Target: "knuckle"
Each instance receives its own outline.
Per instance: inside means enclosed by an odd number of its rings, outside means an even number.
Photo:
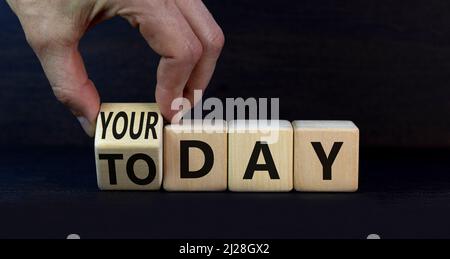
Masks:
[[[221,52],[225,43],[225,38],[224,34],[221,29],[218,26],[207,36],[205,44],[205,52],[212,55],[218,56]]]
[[[72,102],[74,97],[74,93],[68,89],[59,87],[55,87],[57,88],[53,88],[53,92],[57,100],[63,104],[67,106],[70,106]]]
[[[195,39],[196,40],[189,40],[185,45],[183,49],[179,55],[179,59],[182,63],[189,64],[194,64],[198,62],[198,61],[201,57],[203,53],[203,49],[202,45],[199,40]]]

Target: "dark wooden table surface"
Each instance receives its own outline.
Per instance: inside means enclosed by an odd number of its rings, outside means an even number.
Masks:
[[[0,238],[64,238],[71,233],[77,233],[83,238],[297,238],[364,238],[373,232],[384,238],[450,238],[450,193],[448,187],[450,183],[450,150],[420,150],[390,149],[363,150],[361,157],[361,172],[360,191],[356,193],[339,194],[327,193],[233,193],[229,192],[211,193],[130,192],[102,192],[97,190],[93,149],[76,150],[52,148],[27,149],[22,148],[14,150],[2,150],[0,169]]]

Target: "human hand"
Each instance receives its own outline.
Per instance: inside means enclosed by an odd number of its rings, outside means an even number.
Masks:
[[[38,57],[57,99],[67,106],[78,119],[88,135],[93,136],[95,131],[95,122],[100,106],[100,98],[93,82],[89,79],[81,56],[78,50],[79,41],[87,30],[100,22],[118,15],[128,20],[133,26],[137,27],[152,49],[162,57],[157,71],[157,82],[155,96],[164,117],[169,120],[179,111],[171,110],[171,103],[175,98],[186,97],[194,105],[193,94],[194,90],[203,90],[207,87],[224,43],[223,32],[205,6],[200,0],[41,0],[6,0],[19,19],[28,42]]]

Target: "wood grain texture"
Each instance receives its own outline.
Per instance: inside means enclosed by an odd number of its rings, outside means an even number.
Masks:
[[[227,189],[227,125],[225,121],[218,121],[213,125],[208,125],[197,122],[190,122],[184,121],[183,125],[167,125],[164,129],[164,189],[170,191],[223,191]],[[181,141],[200,141],[208,144],[213,153],[213,164],[208,174],[198,178],[182,178],[180,171],[180,149]],[[200,170],[205,164],[205,155],[199,148],[193,148],[189,150],[189,171],[193,171]]]
[[[100,112],[97,122],[95,141],[95,157],[97,173],[97,179],[99,188],[103,190],[156,190],[160,189],[162,181],[163,120],[159,108],[156,104],[146,103],[106,103],[101,106]],[[150,157],[154,164],[154,175],[153,179],[150,183],[142,184],[138,184],[130,179],[127,168],[129,159],[137,154],[142,154]],[[123,112],[127,115],[128,121],[128,129],[122,138],[117,139],[113,136],[113,132],[115,117],[119,112]],[[150,179],[152,165],[142,159],[138,159],[131,166],[135,176],[139,179]],[[116,176],[117,183],[112,183],[110,179],[110,169],[108,160],[100,159],[100,156],[105,154],[123,155],[123,159],[115,160]],[[120,117],[116,123],[117,132],[121,133],[126,123],[124,119]],[[101,117],[103,113],[107,119],[108,114],[113,113],[109,123],[105,129]],[[129,133],[133,124],[133,132],[138,134],[141,123],[143,128],[139,135],[134,140]],[[152,130],[148,130],[145,125],[155,123],[154,127],[155,139]],[[148,118],[149,113],[156,114],[156,117]],[[131,119],[132,113],[135,113],[134,124]],[[141,120],[143,114],[145,118]]]
[[[271,125],[259,124],[254,121],[232,121],[229,125],[228,145],[229,167],[228,183],[230,191],[238,191],[255,192],[260,191],[275,192],[290,191],[293,187],[293,130],[291,124],[287,121],[280,121],[277,126]],[[272,179],[268,171],[255,171],[252,179],[243,179],[250,161],[251,156],[257,142],[262,140],[264,142],[264,137],[277,132],[278,139],[272,143],[268,143],[269,150],[280,179]],[[268,162],[264,155],[261,152],[258,157],[257,164],[264,164]]]
[[[358,188],[359,145],[359,130],[353,122],[347,121],[293,121],[294,135],[294,186],[297,191],[305,191],[312,192],[316,191],[325,192],[355,192]],[[343,142],[331,168],[331,180],[324,180],[324,171],[323,166],[311,142],[319,142],[323,148],[324,153],[329,157],[334,143]]]

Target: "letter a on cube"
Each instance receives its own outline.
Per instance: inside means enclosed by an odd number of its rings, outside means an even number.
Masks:
[[[359,131],[356,125],[350,121],[293,121],[294,135],[294,186],[297,191],[316,192],[355,192],[358,188],[359,139]]]
[[[98,187],[102,190],[156,190],[160,189],[162,181],[162,172],[163,120],[159,108],[157,104],[145,103],[103,103],[97,121],[95,140],[95,157],[97,172]]]
[[[228,178],[229,186],[229,190],[233,191],[250,192],[281,192],[291,191],[293,187],[293,130],[290,122],[274,120],[269,121],[261,120],[236,120],[229,123],[229,144],[228,148],[229,156],[229,173]]]

